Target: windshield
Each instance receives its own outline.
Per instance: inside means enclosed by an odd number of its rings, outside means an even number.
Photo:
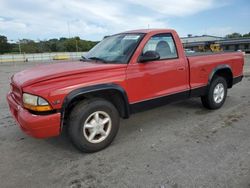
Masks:
[[[143,34],[129,34],[123,33],[125,34],[119,34],[108,37],[104,39],[88,52],[86,56],[87,59],[98,60],[102,61],[105,63],[128,63],[129,60],[138,44],[143,36]]]

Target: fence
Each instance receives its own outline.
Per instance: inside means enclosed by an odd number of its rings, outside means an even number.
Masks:
[[[0,63],[11,62],[27,62],[41,61],[45,61],[62,60],[73,60],[80,59],[82,55],[86,54],[86,52],[58,52],[53,53],[44,53],[22,54],[8,54],[0,55]]]

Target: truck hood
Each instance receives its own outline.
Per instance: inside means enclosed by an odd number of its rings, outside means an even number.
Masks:
[[[13,75],[12,79],[12,83],[19,87],[22,87],[34,84],[40,82],[60,77],[63,77],[71,75],[84,73],[96,71],[101,71],[109,69],[113,69],[122,68],[127,66],[127,64],[106,64],[94,62],[84,62],[81,61],[77,62],[68,62],[43,65],[36,66],[30,69],[25,70],[17,73]]]

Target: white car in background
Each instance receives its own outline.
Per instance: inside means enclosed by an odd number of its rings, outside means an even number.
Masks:
[[[190,49],[184,49],[185,51],[185,53],[195,53],[195,51]]]

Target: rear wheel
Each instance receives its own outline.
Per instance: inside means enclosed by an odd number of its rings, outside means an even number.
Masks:
[[[217,109],[221,107],[224,103],[227,95],[227,83],[224,77],[218,77],[216,76],[212,81],[212,82],[209,87],[208,91],[206,95],[201,97],[201,99],[203,106],[209,109]]]
[[[103,99],[97,98],[86,100],[81,102],[75,106],[70,115],[69,126],[69,135],[74,145],[80,150],[84,152],[95,152],[105,148],[112,142],[118,131],[119,127],[119,114],[117,110],[112,103]]]

